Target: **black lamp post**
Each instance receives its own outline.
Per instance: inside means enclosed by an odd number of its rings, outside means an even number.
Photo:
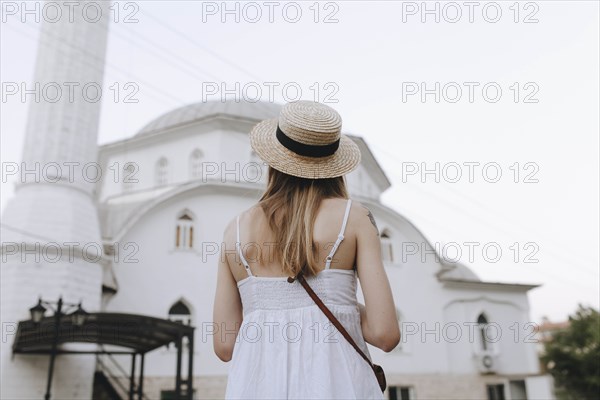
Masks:
[[[41,321],[47,308],[43,306],[45,305],[49,307],[54,311],[54,320],[55,326],[54,333],[54,337],[51,350],[47,384],[47,388],[45,396],[45,400],[50,400],[50,393],[57,347],[63,306],[72,309],[74,306],[78,308],[72,313],[70,315],[72,319],[72,324],[76,326],[82,326],[85,322],[88,313],[81,307],[81,302],[77,304],[64,302],[60,296],[58,302],[52,302],[44,301],[39,297],[38,304],[30,308],[30,312],[32,321],[37,324]],[[52,307],[56,304],[56,308]]]

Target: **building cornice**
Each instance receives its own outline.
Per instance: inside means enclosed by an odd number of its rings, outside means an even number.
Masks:
[[[245,196],[256,196],[257,200],[264,191],[264,186],[256,183],[233,183],[221,182],[220,180],[215,182],[190,182],[183,184],[174,186],[171,190],[166,191],[156,197],[149,200],[139,202],[136,212],[129,216],[126,222],[110,237],[103,237],[103,241],[108,242],[120,241],[127,232],[148,212],[163,203],[178,196],[194,191],[201,193],[209,192],[211,194],[229,194]],[[103,204],[110,208],[112,205]]]
[[[131,148],[139,148],[159,142],[163,140],[165,136],[169,138],[191,136],[198,133],[187,131],[181,128],[197,125],[204,125],[215,122],[232,122],[245,125],[252,126],[261,121],[256,119],[252,119],[244,117],[240,117],[224,114],[214,114],[201,119],[190,121],[183,123],[174,125],[166,128],[142,135],[138,135],[108,143],[99,146],[99,155],[106,155],[121,152],[124,147]]]
[[[475,281],[455,279],[447,279],[441,278],[440,280],[444,287],[459,289],[492,289],[504,291],[521,292],[525,292],[538,287],[542,284],[531,284],[511,283],[499,282],[479,281]]]

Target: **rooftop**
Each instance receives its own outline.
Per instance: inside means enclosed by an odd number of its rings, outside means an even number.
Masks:
[[[135,136],[141,136],[169,128],[184,125],[216,116],[229,116],[233,118],[239,118],[259,121],[264,119],[275,118],[279,115],[281,104],[263,101],[256,102],[236,101],[210,101],[194,103],[172,110],[156,118],[143,127]]]

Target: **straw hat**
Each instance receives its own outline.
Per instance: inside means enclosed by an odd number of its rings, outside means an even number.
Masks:
[[[263,120],[254,127],[250,133],[250,142],[252,147],[261,159],[273,168],[287,174],[299,177],[315,179],[331,178],[341,176],[350,172],[356,168],[360,162],[361,156],[359,148],[348,136],[341,134],[341,117],[333,108],[320,103],[309,101],[297,101],[283,105],[278,118]]]

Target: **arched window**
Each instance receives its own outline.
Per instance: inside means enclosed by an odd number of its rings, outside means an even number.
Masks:
[[[168,160],[162,156],[157,162],[155,168],[155,181],[157,186],[167,185],[168,181]]]
[[[192,249],[194,242],[194,221],[192,216],[189,211],[185,211],[178,217],[177,222],[175,236],[175,245],[176,249]]]
[[[391,238],[389,232],[386,230],[384,230],[380,237],[382,257],[383,262],[392,263],[394,259],[393,258],[393,250]]]
[[[204,155],[200,149],[196,149],[190,154],[189,165],[189,170],[190,178],[194,179],[202,177],[202,159]]]
[[[168,318],[173,321],[180,322],[187,325],[191,325],[191,313],[189,307],[182,301],[180,300],[173,304],[169,310]]]
[[[488,323],[488,321],[486,317],[482,312],[478,317],[477,321],[480,334],[480,337],[482,350],[486,351],[490,349],[490,344],[488,340],[486,332],[486,328]]]
[[[122,185],[123,191],[129,191],[133,189],[135,185],[138,181],[135,176],[137,171],[136,165],[132,162],[128,162],[123,166],[122,181]]]

